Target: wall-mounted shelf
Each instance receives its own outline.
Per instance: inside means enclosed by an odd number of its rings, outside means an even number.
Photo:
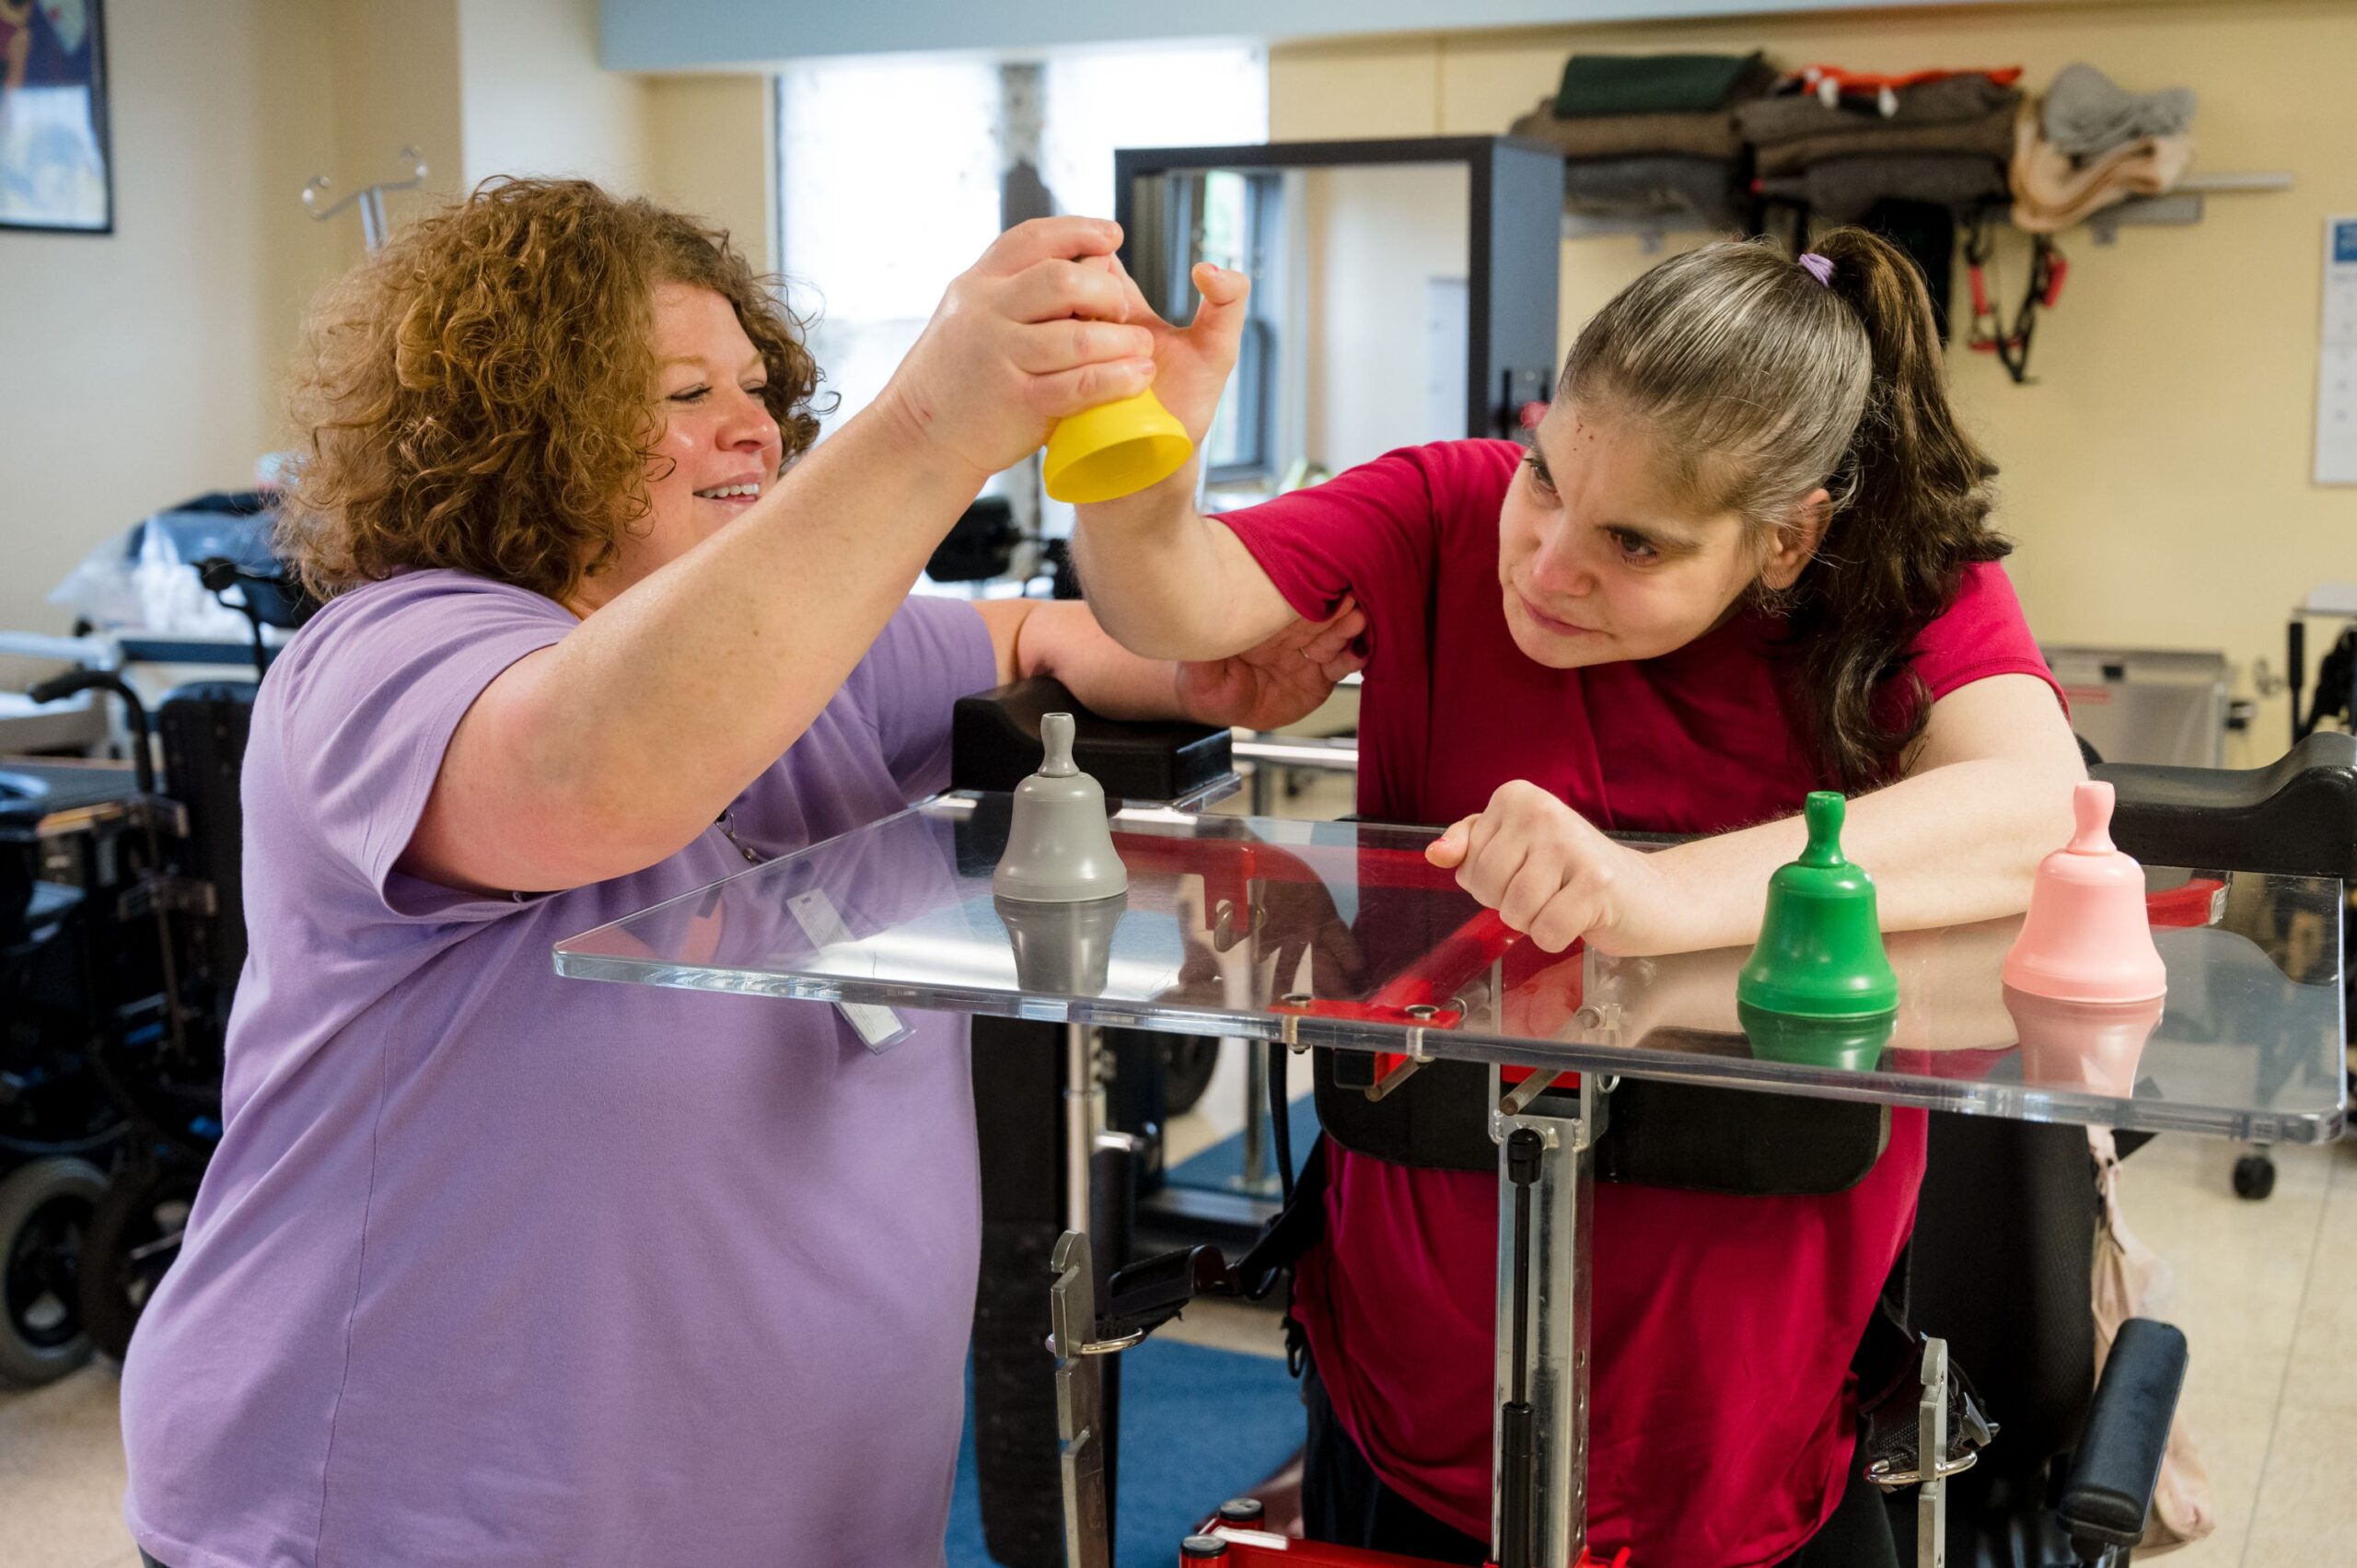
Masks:
[[[2186,226],[2202,221],[2205,196],[2214,194],[2291,190],[2294,180],[2289,172],[2228,172],[2189,175],[2166,192],[2150,197],[2135,197],[2093,215],[2085,223],[2096,245],[2109,245],[2116,241],[2118,231],[2123,226]]]

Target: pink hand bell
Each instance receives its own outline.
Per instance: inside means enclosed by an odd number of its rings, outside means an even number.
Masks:
[[[2113,787],[2105,782],[2079,783],[2073,796],[2077,830],[2067,846],[2045,857],[2037,873],[2026,918],[2003,968],[2003,984],[2027,995],[2076,1003],[2132,1003],[2160,997],[2166,990],[2166,972],[2151,934],[2142,866],[2114,845],[2107,832],[2115,800]]]

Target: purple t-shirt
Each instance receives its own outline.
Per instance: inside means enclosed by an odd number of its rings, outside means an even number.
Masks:
[[[576,624],[549,598],[453,572],[416,572],[334,599],[276,661],[258,703],[243,783],[250,951],[227,1043],[226,1132],[195,1205],[183,1251],[145,1313],[122,1376],[129,1522],[142,1548],[174,1568],[817,1562],[906,1566],[942,1560],[979,1248],[977,1162],[965,1021],[908,1013],[914,1037],[876,1056],[829,1005],[557,978],[552,943],[748,867],[720,828],[646,871],[523,902],[456,892],[396,872],[460,714],[501,670]],[[993,679],[988,633],[968,605],[911,599],[805,735],[733,803],[734,834],[759,854],[780,854],[870,821],[946,784],[952,702]]]

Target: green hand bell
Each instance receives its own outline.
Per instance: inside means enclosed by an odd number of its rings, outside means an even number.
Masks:
[[[1804,808],[1809,841],[1800,858],[1772,873],[1760,935],[1738,979],[1738,1003],[1762,1013],[1809,1018],[1862,1018],[1896,1010],[1898,981],[1883,949],[1874,884],[1865,873],[1844,857],[1839,842],[1846,804],[1837,792],[1813,792]]]

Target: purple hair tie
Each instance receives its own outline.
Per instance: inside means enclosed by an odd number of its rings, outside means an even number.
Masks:
[[[1822,286],[1829,286],[1835,264],[1831,258],[1811,251],[1797,257],[1797,264],[1807,273]]]

